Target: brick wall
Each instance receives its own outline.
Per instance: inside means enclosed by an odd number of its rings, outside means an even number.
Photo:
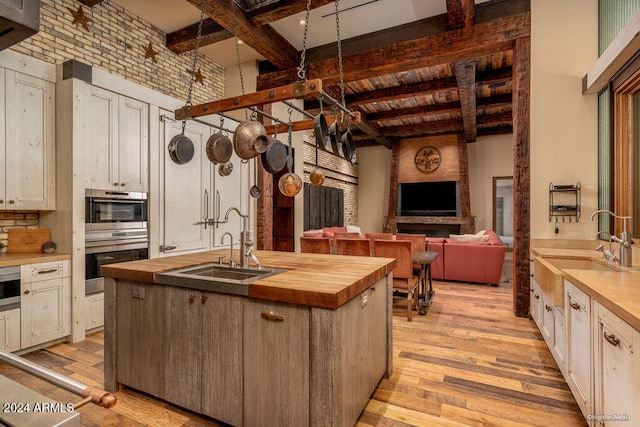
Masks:
[[[0,241],[5,247],[0,250],[0,252],[6,252],[6,246],[8,243],[8,230],[12,228],[38,228],[39,215],[38,212],[24,211],[0,211]]]
[[[358,169],[357,162],[354,166],[347,160],[318,149],[318,166],[325,175],[325,181],[323,186],[339,188],[344,190],[344,225],[358,225]],[[315,168],[315,138],[312,130],[304,133],[304,182],[310,182],[309,176]]]
[[[93,21],[88,24],[89,32],[85,31],[81,25],[72,25],[73,17],[67,7],[76,11],[81,4],[74,0],[41,0],[41,13],[40,32],[18,44],[10,48],[14,50],[50,63],[59,64],[71,59],[90,65],[167,95],[186,101],[192,76],[187,70],[191,70],[193,63],[193,51],[178,55],[165,48],[166,37],[164,32],[133,15],[111,0],[106,0],[93,7],[82,6],[85,15]],[[195,104],[222,98],[224,94],[224,68],[200,54],[197,66],[205,77],[203,84],[195,83],[191,100]],[[145,49],[151,41],[154,50],[158,52],[156,64],[149,58],[145,58]]]

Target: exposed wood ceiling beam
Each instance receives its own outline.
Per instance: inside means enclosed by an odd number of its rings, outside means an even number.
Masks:
[[[530,13],[521,14],[489,21],[458,30],[436,34],[389,46],[343,57],[344,81],[354,81],[452,62],[473,58],[511,49],[516,38],[530,35]],[[324,86],[332,86],[339,82],[337,57],[315,63],[309,64],[307,77],[322,79]],[[275,87],[291,83],[291,70],[282,71],[258,75],[258,90],[270,87]]]
[[[250,22],[257,26],[265,25],[270,23],[304,11],[306,10],[306,1],[294,0],[281,0],[278,2],[263,6],[251,12],[247,13],[247,17]],[[311,10],[334,2],[334,0],[311,0]]]
[[[228,31],[234,34],[234,9],[237,23],[238,37],[246,44],[254,49],[277,67],[283,69],[287,69],[298,66],[299,60],[299,54],[296,48],[293,46],[269,25],[257,26],[249,22],[243,11],[232,2],[224,0],[209,0],[205,6],[205,14],[214,20]],[[200,0],[186,0],[199,9],[202,5]]]
[[[475,4],[474,0],[446,0],[447,12],[447,22],[449,30],[453,30],[471,26],[475,24]]]
[[[471,59],[472,60],[458,61],[454,65],[462,114],[462,119],[465,139],[467,143],[475,141],[477,136],[476,123],[476,84],[475,82],[476,68],[475,60]]]
[[[196,23],[166,35],[166,47],[177,54],[181,54],[195,49],[197,35],[199,23]],[[233,33],[229,31],[210,18],[205,18],[203,22],[200,41],[200,47],[222,41],[227,39],[233,37]]]
[[[435,114],[450,114],[459,113],[461,109],[460,102],[448,102],[450,103],[445,103],[397,109],[368,114],[366,115],[366,119],[370,122],[376,122],[390,120],[394,120],[419,117]]]

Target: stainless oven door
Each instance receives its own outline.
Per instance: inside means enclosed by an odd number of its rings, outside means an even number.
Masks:
[[[0,268],[0,311],[1,311],[19,306],[21,300],[20,293],[20,266],[12,266],[10,267],[4,267]]]
[[[139,243],[118,244],[114,242],[108,245],[87,247],[85,254],[85,295],[101,292],[104,290],[104,279],[100,274],[100,266],[115,263],[125,262],[148,258],[148,241]]]
[[[86,190],[85,197],[85,227],[87,231],[96,230],[142,229],[147,227],[147,210],[148,206],[146,193],[133,193],[109,191],[97,190]]]

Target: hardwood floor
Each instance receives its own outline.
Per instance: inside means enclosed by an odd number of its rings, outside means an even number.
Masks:
[[[415,315],[412,322],[407,322],[404,301],[399,298],[394,309],[394,375],[389,379],[381,382],[358,422],[357,426],[582,426],[586,424],[564,380],[534,323],[530,319],[516,318],[512,312],[512,288],[509,280],[496,288],[483,285],[440,282],[434,282],[435,299],[426,316]],[[125,389],[117,394],[119,401],[113,409],[106,410],[90,404],[80,408],[82,424],[86,426],[179,426],[218,425],[212,421],[129,389]],[[63,343],[29,354],[26,358],[88,384],[102,387],[103,371],[103,333],[99,332],[76,344]],[[0,373],[63,403],[80,401],[78,397],[9,366],[0,364]]]

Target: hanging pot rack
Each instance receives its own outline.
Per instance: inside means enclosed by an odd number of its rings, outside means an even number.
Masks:
[[[175,120],[186,120],[204,116],[242,109],[248,109],[265,116],[277,122],[282,123],[282,121],[259,110],[257,106],[269,103],[282,102],[298,111],[303,112],[288,101],[292,99],[300,99],[314,97],[318,97],[341,110],[351,117],[350,123],[357,124],[361,119],[359,112],[352,112],[346,108],[322,90],[322,82],[319,78],[310,80],[303,80],[287,85],[260,91],[253,93],[195,105],[187,105],[175,111]],[[291,123],[295,131],[313,129],[313,120],[301,120]],[[287,131],[286,125],[280,125],[279,131]],[[304,112],[303,114],[308,117],[313,117],[310,113]],[[267,133],[273,133],[273,125],[268,127],[272,130]]]

